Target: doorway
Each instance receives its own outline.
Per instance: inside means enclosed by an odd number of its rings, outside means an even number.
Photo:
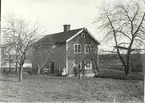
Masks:
[[[50,61],[50,72],[53,73],[54,73],[55,66],[54,65],[54,61]]]

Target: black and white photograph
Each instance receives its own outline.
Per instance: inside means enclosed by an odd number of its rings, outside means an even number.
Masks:
[[[144,94],[144,81],[145,59],[145,0],[1,0],[1,13],[0,26],[1,30],[0,35],[0,102],[19,102],[62,103],[142,103],[145,101]]]

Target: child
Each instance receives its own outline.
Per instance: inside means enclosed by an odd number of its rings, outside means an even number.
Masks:
[[[62,76],[66,76],[66,69],[67,68],[63,67],[62,72]]]

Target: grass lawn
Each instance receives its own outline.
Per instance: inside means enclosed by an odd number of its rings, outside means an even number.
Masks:
[[[121,80],[117,79],[99,78],[82,78],[82,80],[78,80],[77,78],[55,77],[45,76],[28,75],[24,75],[24,81],[22,82],[17,82],[18,78],[14,76],[8,77],[2,77],[1,75],[0,82],[0,101],[3,102],[35,102],[37,101],[42,102],[55,101],[53,102],[68,101],[73,101],[78,102],[82,101],[91,102],[114,102],[114,99],[117,103],[119,102],[123,103],[128,101],[128,102],[132,103],[141,102],[143,101],[144,93],[143,80]]]

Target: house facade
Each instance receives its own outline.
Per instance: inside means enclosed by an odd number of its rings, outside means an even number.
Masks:
[[[86,76],[91,75],[93,76],[94,75],[95,65],[97,65],[97,59],[98,49],[98,45],[100,44],[91,34],[86,28],[82,28],[78,29],[70,30],[70,25],[64,25],[64,31],[62,32],[44,36],[44,37],[39,40],[34,44],[33,49],[33,55],[32,70],[37,72],[38,69],[38,64],[40,64],[39,66],[43,66],[43,68],[47,68],[49,69],[51,74],[57,75],[60,70],[61,72],[64,67],[66,70],[66,74],[69,76],[74,76],[74,67],[78,68],[76,69],[83,72]]]

